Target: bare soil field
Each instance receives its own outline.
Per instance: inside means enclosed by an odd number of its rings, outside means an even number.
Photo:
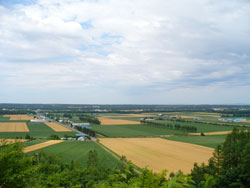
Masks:
[[[194,163],[196,162],[200,164],[205,161],[205,164],[212,155],[213,151],[212,148],[186,143],[174,141],[167,140],[159,138],[101,138],[100,143],[107,147],[117,154],[121,156],[126,156],[128,160],[130,160],[137,166],[142,168],[147,167],[155,172],[160,172],[165,169],[167,169],[169,173],[172,172],[176,172],[181,169],[184,173],[189,173],[192,168]]]
[[[4,115],[4,117],[10,117],[10,120],[30,120],[34,118],[27,115]]]
[[[51,122],[46,122],[45,124],[54,130],[54,131],[59,132],[71,132],[72,130],[57,123]]]
[[[100,119],[101,125],[123,125],[136,124],[140,124],[140,122],[138,121],[134,121],[119,119],[111,119],[111,117],[98,117],[99,121]]]
[[[63,140],[52,140],[38,144],[34,144],[36,145],[29,146],[25,148],[24,149],[24,153],[26,153],[37,150],[43,148],[56,144],[63,142]]]
[[[0,123],[0,132],[29,132],[29,128],[27,127],[26,123],[18,122],[16,123]]]
[[[25,142],[28,140],[26,139],[0,139],[0,146],[7,144],[11,144],[17,142]]]

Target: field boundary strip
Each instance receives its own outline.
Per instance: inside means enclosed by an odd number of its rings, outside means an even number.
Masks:
[[[0,125],[0,132],[29,132],[29,129],[26,123],[22,122],[17,122],[13,123],[9,122],[1,122]]]
[[[64,141],[62,140],[51,140],[49,141],[37,144],[31,146],[25,147],[23,152],[26,153],[40,149],[56,144],[61,143]]]
[[[58,132],[71,132],[74,131],[68,128],[63,126],[63,125],[53,122],[46,122],[45,124],[55,131]]]

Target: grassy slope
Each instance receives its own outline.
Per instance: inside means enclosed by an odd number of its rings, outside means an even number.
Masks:
[[[108,125],[104,126],[96,125],[92,125],[93,129],[94,130],[101,134],[102,134],[108,137],[136,137],[151,136],[164,135],[179,134],[182,132],[178,131],[164,128],[160,128],[143,125]]]
[[[86,166],[87,163],[88,153],[91,150],[96,150],[98,153],[98,160],[100,165],[104,165],[108,167],[112,168],[116,167],[119,163],[119,161],[113,157],[113,156],[98,145],[96,143],[92,142],[88,142],[70,141],[65,141],[65,142],[58,144],[53,145],[42,149],[37,150],[33,152],[29,152],[32,154],[41,151],[52,153],[57,155],[61,157],[65,162],[69,162],[73,160],[75,160],[79,161],[82,165]]]
[[[175,141],[186,142],[188,143],[200,145],[209,147],[216,148],[217,145],[223,143],[226,137],[226,135],[215,135],[211,136],[180,136],[166,137],[166,139]]]

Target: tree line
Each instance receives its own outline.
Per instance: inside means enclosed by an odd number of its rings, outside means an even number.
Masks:
[[[177,124],[169,123],[161,123],[153,121],[141,120],[140,122],[143,124],[156,127],[166,128],[176,130],[178,130],[190,132],[197,132],[197,128],[193,126],[183,125],[179,124],[175,123]]]
[[[101,121],[100,123],[99,119],[94,116],[90,115],[83,115],[78,118],[82,121],[85,121],[91,123],[100,125]]]
[[[88,128],[76,126],[75,128],[79,131],[83,133],[85,133],[90,136],[93,137],[97,136],[96,135],[96,132],[93,130]]]
[[[166,118],[166,120],[171,121],[178,122],[182,122],[197,123],[212,125],[221,126],[226,126],[241,127],[249,127],[246,125],[240,125],[228,123],[218,122],[210,122],[204,121],[194,120],[196,121],[190,120],[179,118]]]

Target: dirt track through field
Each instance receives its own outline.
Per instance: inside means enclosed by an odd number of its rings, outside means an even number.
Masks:
[[[98,118],[101,123],[101,125],[121,125],[136,124],[140,124],[140,122],[138,121],[134,121],[119,119],[112,119],[109,117],[100,117]]]
[[[121,156],[126,156],[128,160],[130,160],[136,165],[142,168],[147,167],[151,169],[155,172],[159,172],[166,169],[170,172],[176,172],[181,169],[184,173],[189,173],[192,168],[194,163],[196,162],[200,164],[205,161],[205,164],[212,155],[213,151],[212,148],[186,143],[174,141],[167,140],[159,138],[101,138],[100,143],[107,147],[117,154]]]
[[[11,144],[17,142],[25,142],[28,140],[26,139],[0,139],[0,146],[7,144]]]
[[[59,132],[71,132],[72,130],[57,123],[51,122],[46,122],[45,124],[54,130],[54,131]]]
[[[37,150],[43,148],[56,144],[61,143],[64,141],[62,140],[52,140],[45,142],[30,146],[26,147],[23,152],[26,153]]]
[[[4,117],[9,117],[11,121],[12,120],[30,120],[34,118],[27,115],[4,115]]]
[[[29,132],[29,128],[27,127],[26,123],[23,123],[20,122],[16,123],[0,123],[0,132]]]

